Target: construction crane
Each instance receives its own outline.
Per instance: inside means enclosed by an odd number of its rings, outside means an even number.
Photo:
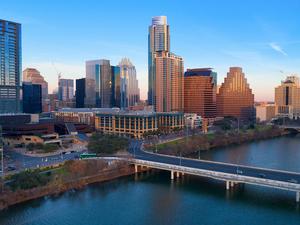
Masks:
[[[62,75],[62,73],[58,71],[53,61],[52,60],[52,65],[56,72],[58,77],[58,81],[61,79]]]

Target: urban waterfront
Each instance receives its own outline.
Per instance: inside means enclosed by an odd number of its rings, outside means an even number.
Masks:
[[[71,191],[56,197],[49,197],[14,206],[0,213],[0,225],[21,225],[92,224],[222,224],[299,224],[300,214],[300,206],[294,202],[294,193],[278,190],[247,185],[241,186],[226,192],[224,182],[203,178],[189,176],[171,181],[168,172],[146,172],[144,173],[108,182],[91,185],[81,191]],[[230,162],[242,164],[300,172],[300,149],[300,136],[289,136],[279,138],[250,143],[238,146],[232,146],[201,153],[202,159]]]

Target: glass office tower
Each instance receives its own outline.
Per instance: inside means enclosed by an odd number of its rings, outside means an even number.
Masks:
[[[21,106],[20,98],[21,94],[21,71],[22,67],[21,62],[21,24],[16,23],[10,21],[0,20],[0,113],[14,113],[22,111]]]
[[[23,82],[22,88],[23,94],[23,112],[26,113],[32,113],[30,114],[41,113],[42,111],[42,86],[39,84],[34,84],[31,82]]]

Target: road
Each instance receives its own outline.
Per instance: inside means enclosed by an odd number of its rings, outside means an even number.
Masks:
[[[160,155],[146,152],[141,150],[142,142],[140,141],[132,141],[130,146],[129,151],[136,159],[138,159],[156,162],[169,164],[174,165],[180,165],[186,167],[209,170],[231,174],[237,174],[245,176],[260,178],[293,183],[300,183],[300,174],[286,171],[280,171],[268,169],[251,167],[247,166],[230,164],[225,163],[208,161],[202,160],[196,160],[184,158]]]
[[[80,154],[86,151],[86,149],[82,149],[84,150],[73,152],[71,152],[67,154],[59,154],[51,156],[43,157],[37,157],[25,155],[22,154],[12,150],[5,150],[4,153],[6,159],[5,168],[5,172],[8,172],[8,166],[11,166],[16,168],[15,172],[17,171],[21,171],[25,169],[31,169],[35,168],[48,166],[70,160],[78,158]]]

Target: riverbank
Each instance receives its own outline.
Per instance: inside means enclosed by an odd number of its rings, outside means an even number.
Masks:
[[[115,179],[117,178],[134,174],[134,168],[124,161],[92,160],[77,160],[75,161],[68,161],[60,167],[46,171],[38,171],[39,176],[35,179],[39,181],[38,186],[32,187],[33,183],[38,182],[32,179],[36,176],[36,173],[31,174],[31,179],[28,178],[22,179],[16,178],[14,179],[19,179],[17,184],[12,183],[4,185],[4,188],[0,196],[0,210],[2,210],[16,204],[50,195],[58,195],[69,190],[76,189],[81,189],[91,183],[102,182]]]
[[[283,129],[273,126],[258,126],[254,129],[242,130],[239,132],[235,131],[219,132],[207,134],[195,135],[175,140],[165,143],[154,145],[145,145],[145,150],[153,152],[157,152],[161,154],[172,155],[177,156],[181,154],[183,156],[191,156],[196,153],[200,151],[205,151],[228,146],[235,145],[239,145],[245,143],[262,140],[274,138],[290,134]]]

